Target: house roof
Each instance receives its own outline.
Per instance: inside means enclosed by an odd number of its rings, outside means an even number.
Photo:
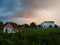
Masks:
[[[54,23],[54,21],[45,21],[42,23]]]
[[[10,24],[15,28],[18,28],[19,27],[18,24],[12,22],[8,22],[4,24],[4,26],[5,28],[5,25]]]

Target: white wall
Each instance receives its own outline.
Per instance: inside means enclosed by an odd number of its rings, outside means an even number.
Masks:
[[[3,30],[4,33],[6,33],[6,29],[7,29],[7,33],[13,33],[13,28],[8,28],[4,27]]]
[[[53,23],[43,23],[40,25],[44,28],[49,28],[50,24],[53,28],[55,24]]]

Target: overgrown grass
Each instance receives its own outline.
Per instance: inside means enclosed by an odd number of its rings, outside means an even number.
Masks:
[[[12,34],[14,33],[9,34],[5,33],[7,34],[1,33],[0,34],[0,45],[60,45],[60,28],[53,29],[51,28],[44,29],[42,28],[22,28],[23,31],[21,32],[16,33]]]

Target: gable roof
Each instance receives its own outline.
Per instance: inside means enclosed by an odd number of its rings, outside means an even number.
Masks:
[[[19,27],[18,24],[12,22],[8,22],[4,24],[4,28],[7,24],[11,24],[14,28],[18,28]]]

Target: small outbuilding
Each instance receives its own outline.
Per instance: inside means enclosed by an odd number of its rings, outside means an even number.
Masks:
[[[8,23],[4,24],[3,31],[5,33],[13,33],[18,32],[18,27],[19,27],[16,23],[10,22],[6,22]]]

